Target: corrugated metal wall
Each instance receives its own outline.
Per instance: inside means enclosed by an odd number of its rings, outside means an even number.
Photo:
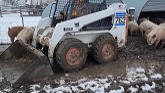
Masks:
[[[148,1],[143,8],[142,11],[165,11],[165,0],[148,0]]]
[[[117,3],[117,2],[121,3],[121,0],[106,0],[107,5],[109,5],[113,3]]]
[[[146,4],[145,5],[142,10],[143,12],[148,11],[165,11],[165,0],[148,0]],[[120,2],[123,0],[106,0],[106,3],[109,5],[113,3]],[[130,0],[130,2],[131,2],[131,1]]]

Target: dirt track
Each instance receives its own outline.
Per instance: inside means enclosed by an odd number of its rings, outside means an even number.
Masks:
[[[165,67],[164,69],[165,63],[165,48],[160,48],[156,49],[155,47],[149,46],[147,44],[146,40],[140,35],[135,35],[131,37],[130,35],[128,38],[128,42],[127,42],[125,47],[119,49],[118,54],[118,59],[117,57],[116,61],[112,62],[111,63],[102,65],[95,63],[93,59],[89,57],[85,65],[80,71],[69,73],[63,73],[63,71],[58,68],[56,70],[55,75],[51,81],[45,81],[50,83],[50,82],[55,79],[56,80],[64,79],[69,77],[69,79],[74,80],[76,80],[80,78],[87,77],[93,78],[96,77],[103,77],[107,76],[112,75],[115,77],[122,77],[122,78],[126,77],[127,68],[136,67],[134,68],[139,67],[144,68],[146,72],[144,73],[147,75],[151,74],[150,71],[151,69],[152,71],[152,73],[160,73],[163,77],[164,79],[165,75]]]

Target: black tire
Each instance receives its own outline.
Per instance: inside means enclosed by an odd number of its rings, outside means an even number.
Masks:
[[[57,46],[56,50],[54,54],[54,58],[55,62],[57,62],[57,65],[58,63],[60,67],[65,71],[71,72],[74,71],[79,70],[84,65],[87,58],[87,48],[85,44],[79,40],[77,39],[67,39],[63,41],[58,45],[58,48]]]
[[[108,63],[112,61],[116,58],[117,54],[117,49],[118,49],[116,40],[110,35],[102,35],[97,38],[96,39],[93,44],[92,49],[93,56],[96,62],[103,64],[104,63]],[[108,52],[107,50],[108,48]]]

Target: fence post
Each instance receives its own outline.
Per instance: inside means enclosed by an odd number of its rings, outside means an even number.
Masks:
[[[22,8],[20,5],[20,16],[22,20],[22,24],[24,28],[24,21],[22,11],[21,7]]]
[[[4,17],[2,15],[1,5],[0,8],[0,17]]]

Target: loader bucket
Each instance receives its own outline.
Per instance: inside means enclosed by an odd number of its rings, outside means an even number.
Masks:
[[[3,77],[7,79],[12,85],[13,88],[17,88],[24,84],[35,82],[46,79],[54,74],[51,67],[50,63],[46,55],[45,55],[41,52],[27,44],[25,44],[21,41],[18,41],[18,40],[12,44],[0,55],[0,70],[2,74]]]

